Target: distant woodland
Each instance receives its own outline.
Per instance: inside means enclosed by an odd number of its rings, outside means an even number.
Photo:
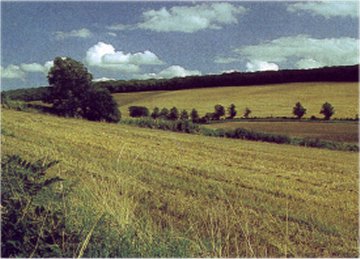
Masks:
[[[145,91],[168,90],[175,90],[199,88],[234,86],[244,86],[257,85],[274,84],[296,82],[355,82],[359,81],[359,65],[348,66],[328,67],[304,70],[285,70],[275,71],[253,72],[240,72],[226,73],[218,75],[190,76],[183,78],[161,79],[135,80],[114,80],[98,82],[94,82],[93,85],[98,87],[105,88],[112,93]],[[2,92],[2,96],[5,94],[8,98],[16,100],[31,101],[43,100],[49,92],[50,86],[43,87],[11,90]]]

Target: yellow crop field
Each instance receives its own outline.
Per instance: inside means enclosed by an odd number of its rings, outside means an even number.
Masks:
[[[132,105],[141,105],[152,109],[156,106],[170,108],[174,106],[180,109],[185,109],[189,111],[193,108],[196,108],[201,116],[208,112],[213,112],[215,104],[220,104],[227,107],[232,103],[236,105],[238,112],[238,116],[241,117],[246,107],[252,110],[251,116],[263,117],[272,116],[293,116],[292,109],[296,102],[300,101],[303,106],[307,109],[307,114],[303,117],[307,118],[313,115],[319,117],[323,117],[319,113],[323,103],[328,102],[332,104],[335,108],[335,113],[334,117],[341,118],[354,118],[358,113],[358,102],[359,90],[358,83],[347,83],[318,82],[314,83],[300,83],[278,84],[262,86],[236,87],[227,87],[196,89],[172,91],[168,91],[132,93],[118,93],[113,95],[119,104],[123,116],[128,116],[128,112],[127,108]]]
[[[67,219],[87,229],[94,224],[93,217],[105,214],[109,220],[107,228],[122,237],[128,228],[135,229],[137,240],[141,240],[148,245],[143,247],[139,256],[149,256],[148,248],[182,242],[186,256],[195,257],[280,257],[285,256],[308,257],[357,257],[359,252],[358,153],[337,151],[209,137],[145,129],[135,127],[51,116],[3,109],[1,121],[2,134],[1,138],[2,156],[16,154],[31,161],[42,158],[61,161],[49,173],[75,182],[75,192],[70,196],[72,209],[67,212]],[[188,109],[194,105],[202,112],[211,108],[206,98],[212,96],[214,103],[218,103],[215,92],[219,89],[193,90],[193,96],[188,91],[162,93],[154,97],[160,107],[173,105]],[[221,100],[225,103],[233,102],[256,109],[264,115],[267,101],[276,86],[281,93],[282,85],[258,88],[222,88],[223,98],[233,90],[234,94]],[[355,84],[336,85],[348,90],[348,94],[322,100],[332,102],[342,116],[351,116],[347,109],[354,108],[350,103],[356,91]],[[249,104],[238,92],[262,92],[264,98],[255,105],[255,98],[249,97]],[[309,86],[295,84],[292,88],[296,92]],[[179,255],[178,246],[170,249],[173,256]],[[304,106],[310,106],[310,100],[304,99]],[[151,106],[152,100],[140,104]],[[294,99],[285,104],[293,105]],[[341,100],[345,105],[337,105]],[[331,89],[336,86],[328,84]]]

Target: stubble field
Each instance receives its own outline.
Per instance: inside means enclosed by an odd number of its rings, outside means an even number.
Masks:
[[[107,249],[116,250],[130,230],[136,233],[120,256],[172,256],[267,257],[293,256],[300,257],[358,257],[358,153],[327,150],[190,135],[101,123],[7,110],[2,110],[2,155],[17,154],[31,161],[44,157],[48,160],[60,160],[59,164],[51,170],[51,174],[60,176],[76,183],[74,193],[70,196],[72,208],[68,213],[68,222],[86,230],[93,226],[97,216],[104,214],[110,219],[106,223],[108,235],[117,237]],[[90,241],[89,247],[96,245],[95,241]]]

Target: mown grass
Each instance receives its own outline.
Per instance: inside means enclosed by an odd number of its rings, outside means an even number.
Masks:
[[[217,138],[161,131],[73,119],[68,119],[9,110],[2,110],[2,128],[7,134],[2,135],[2,155],[19,154],[25,159],[33,161],[43,157],[49,160],[60,160],[59,164],[49,171],[50,175],[57,176],[77,183],[74,192],[70,197],[72,206],[67,213],[68,223],[88,234],[101,214],[107,216],[94,227],[104,232],[93,232],[84,255],[112,256],[174,256],[267,257],[273,256],[322,257],[358,257],[358,154],[354,153]],[[105,244],[100,240],[107,240]]]
[[[207,125],[205,126],[214,129],[231,129],[242,128],[255,131],[266,132],[277,134],[282,134],[290,136],[317,138],[325,140],[343,142],[358,143],[359,139],[358,135],[359,133],[359,126],[358,122],[338,122],[334,123],[324,122],[287,121],[275,122],[270,122],[262,121],[256,122],[246,121],[242,122],[236,121],[232,122],[230,121],[223,123],[216,123]]]
[[[276,116],[285,116],[289,117],[293,116],[292,109],[296,102],[300,102],[307,110],[306,119],[313,115],[319,117],[323,117],[319,112],[323,103],[328,102],[332,104],[335,108],[335,113],[334,117],[341,118],[354,118],[358,113],[358,96],[359,94],[358,83],[345,83],[317,82],[315,83],[298,83],[280,84],[261,86],[237,87],[227,87],[196,89],[172,91],[129,93],[119,93],[113,95],[119,104],[123,116],[128,116],[127,108],[132,105],[145,106],[152,110],[155,106],[170,108],[174,106],[180,109],[185,109],[189,111],[193,108],[196,108],[201,116],[213,111],[216,104],[220,104],[228,107],[231,103],[235,104],[238,111],[238,116],[242,116],[246,106],[252,110],[251,116],[261,117]]]

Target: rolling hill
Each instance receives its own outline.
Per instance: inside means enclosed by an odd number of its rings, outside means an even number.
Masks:
[[[50,171],[52,175],[61,177],[75,184],[75,189],[69,198],[71,207],[67,215],[67,223],[88,233],[92,226],[97,226],[88,246],[99,246],[98,242],[107,242],[103,252],[119,251],[118,256],[142,257],[146,256],[189,257],[279,257],[284,256],[307,257],[358,257],[358,179],[358,154],[354,153],[208,137],[137,128],[128,126],[65,118],[3,109],[2,114],[1,132],[2,156],[16,154],[31,161],[46,157],[47,161],[60,160],[59,164]],[[107,220],[97,225],[96,217],[104,214]],[[101,226],[107,231],[99,234]]]
[[[241,117],[245,108],[248,107],[252,110],[251,116],[261,117],[280,116],[293,117],[292,110],[296,102],[300,101],[303,106],[307,109],[307,114],[303,117],[308,118],[312,116],[323,117],[319,113],[322,104],[329,101],[335,108],[335,118],[354,118],[359,114],[358,109],[358,100],[359,92],[358,83],[343,83],[319,82],[317,83],[299,83],[279,84],[259,86],[237,87],[235,86],[172,91],[159,91],[127,93],[119,93],[113,94],[120,107],[123,116],[128,116],[128,107],[134,105],[146,106],[151,110],[156,106],[160,108],[165,107],[169,109],[174,106],[180,109],[185,109],[190,112],[192,108],[196,108],[201,116],[208,112],[213,112],[215,104],[220,104],[227,107],[232,103],[236,105],[238,112],[238,116]]]

